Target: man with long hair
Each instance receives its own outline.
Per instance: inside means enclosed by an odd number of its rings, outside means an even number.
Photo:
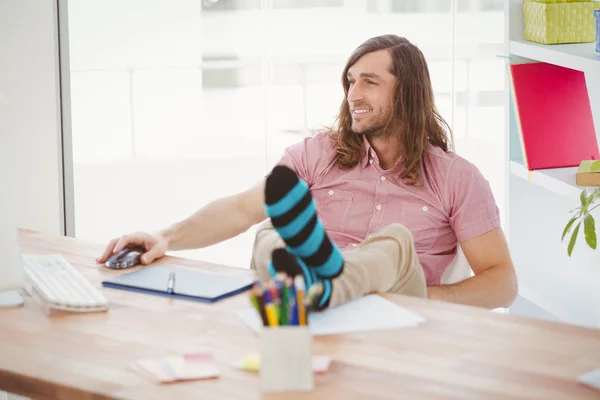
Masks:
[[[130,244],[144,245],[147,251],[141,259],[145,265],[162,256],[168,251],[205,247],[233,237],[262,222],[256,234],[251,264],[262,280],[279,270],[302,275],[308,286],[318,282],[324,287],[317,307],[324,309],[372,292],[390,292],[492,308],[509,306],[517,295],[516,275],[500,223],[498,210],[489,184],[475,166],[451,151],[448,126],[436,109],[427,63],[421,51],[406,39],[393,35],[384,35],[369,39],[358,47],[349,58],[342,74],[342,83],[345,95],[335,126],[288,148],[279,163],[263,181],[247,191],[212,202],[193,215],[158,233],[135,233],[112,240],[97,261],[105,262],[108,256]],[[474,275],[458,283],[447,285],[441,284],[441,276],[456,256],[459,244]]]

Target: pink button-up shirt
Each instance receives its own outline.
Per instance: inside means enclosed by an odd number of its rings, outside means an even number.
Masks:
[[[423,160],[427,174],[421,169],[422,187],[405,185],[398,177],[398,173],[390,170],[385,171],[381,168],[376,154],[365,139],[366,154],[355,168],[344,170],[337,167],[334,151],[327,132],[321,132],[286,149],[280,163],[291,167],[309,186],[317,207],[317,212],[329,236],[339,247],[344,248],[358,243],[384,226],[394,223],[401,223],[411,230],[418,256],[425,274],[428,285],[439,285],[441,276],[456,254],[457,244],[483,234],[500,226],[499,211],[488,182],[473,164],[452,152],[447,152],[430,145],[425,151]]]

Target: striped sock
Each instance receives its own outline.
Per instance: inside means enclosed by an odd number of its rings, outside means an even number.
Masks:
[[[265,191],[266,211],[272,222],[275,229],[286,243],[288,251],[301,259],[304,264],[315,271],[317,277],[331,279],[340,275],[343,269],[344,263],[341,252],[337,246],[329,239],[317,215],[315,206],[307,185],[290,168],[283,166],[276,166],[267,178]]]
[[[293,278],[298,275],[303,276],[307,294],[310,287],[317,283],[321,283],[323,287],[323,291],[319,298],[316,299],[316,310],[322,310],[328,307],[331,294],[331,281],[328,279],[321,279],[317,278],[313,270],[305,265],[301,259],[290,253],[284,248],[274,249],[272,256],[272,260],[269,266],[272,276],[279,272],[282,272]]]

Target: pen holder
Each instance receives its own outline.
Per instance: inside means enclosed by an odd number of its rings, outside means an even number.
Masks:
[[[263,327],[260,333],[260,370],[261,388],[262,392],[308,391],[314,389],[314,381],[312,365],[312,336],[308,326],[283,326],[279,327]]]

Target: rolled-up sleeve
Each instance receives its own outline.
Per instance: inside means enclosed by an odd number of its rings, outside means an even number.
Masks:
[[[464,242],[500,227],[500,220],[499,211],[490,184],[476,166],[464,159],[457,158],[448,172],[446,183],[446,191],[447,200],[450,205],[450,214],[449,221],[457,237],[459,242]]]

